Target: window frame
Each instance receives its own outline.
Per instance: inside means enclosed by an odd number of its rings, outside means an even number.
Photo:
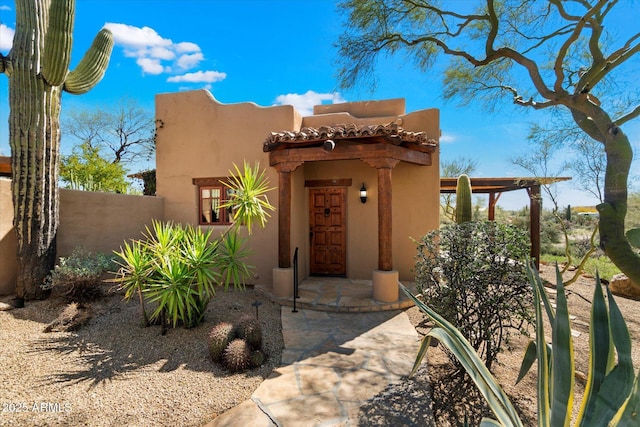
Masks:
[[[198,210],[197,214],[198,218],[198,225],[203,226],[232,225],[233,223],[231,216],[230,208],[223,209],[217,208],[221,215],[220,216],[219,221],[205,221],[206,218],[204,214],[203,203],[204,200],[215,200],[213,197],[203,198],[203,190],[220,190],[220,197],[219,206],[229,200],[229,191],[232,191],[224,184],[229,183],[229,177],[210,177],[208,178],[193,178],[192,183],[196,186],[197,192],[196,196],[198,204]]]

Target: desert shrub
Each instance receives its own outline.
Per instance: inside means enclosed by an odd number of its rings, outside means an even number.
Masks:
[[[418,244],[418,254],[416,258],[415,272],[418,291],[422,293],[425,303],[457,328],[481,356],[489,369],[504,345],[508,346],[510,333],[515,330],[525,332],[525,326],[533,319],[531,294],[525,269],[529,258],[529,243],[525,233],[513,226],[486,221],[460,224],[453,224],[427,234]]]
[[[81,247],[77,247],[68,257],[61,257],[44,286],[61,295],[68,300],[78,302],[90,301],[98,298],[102,296],[101,279],[103,274],[113,269],[114,265],[113,259],[109,256],[103,253],[93,253]]]

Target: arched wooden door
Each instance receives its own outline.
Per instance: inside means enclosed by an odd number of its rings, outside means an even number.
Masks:
[[[310,188],[309,192],[310,196],[310,275],[323,275],[346,276],[346,187],[329,187],[327,188]]]

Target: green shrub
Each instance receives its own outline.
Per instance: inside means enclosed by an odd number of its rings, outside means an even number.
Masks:
[[[511,330],[525,331],[524,326],[533,319],[530,293],[525,270],[529,254],[528,237],[515,227],[487,221],[474,223],[452,224],[430,233],[419,242],[415,268],[415,273],[418,291],[422,293],[425,303],[450,322],[469,340],[473,348],[480,353],[489,369],[503,346],[508,345]]]
[[[156,304],[156,308],[150,317],[151,321],[160,320],[164,324],[164,317],[174,328],[178,323],[190,328],[202,322],[207,305],[215,293],[215,287],[223,284],[226,288],[230,283],[221,279],[221,271],[230,268],[227,255],[218,250],[220,246],[219,241],[211,238],[212,230],[205,231],[188,225],[184,226],[177,224],[154,221],[151,230],[147,229],[146,239],[126,244],[118,254],[119,258],[121,287],[125,290],[125,297],[130,298],[137,293],[141,298],[141,304],[145,301]],[[250,269],[240,257],[234,257],[232,264],[239,273],[233,286],[242,287]],[[238,248],[245,256],[247,251]]]
[[[77,302],[81,302],[90,301],[98,298],[103,295],[102,288],[100,287],[102,275],[112,269],[114,265],[113,259],[104,253],[93,253],[81,247],[76,247],[68,257],[61,257],[44,286],[46,288],[50,288],[70,301]]]

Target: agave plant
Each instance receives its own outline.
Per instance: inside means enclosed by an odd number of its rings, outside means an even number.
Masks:
[[[588,378],[579,413],[574,426],[624,426],[639,425],[640,399],[640,373],[635,374],[631,356],[631,341],[626,323],[611,293],[607,287],[608,308],[605,302],[599,279],[597,276],[590,322],[590,354]],[[528,273],[535,297],[536,323],[536,339],[528,346],[520,372],[519,380],[527,373],[534,361],[538,359],[538,425],[546,427],[570,426],[574,396],[575,366],[568,307],[561,275],[557,269],[557,308],[555,313],[548,299],[541,280],[535,268],[529,267]],[[481,426],[523,426],[514,408],[495,378],[486,368],[469,343],[456,328],[419,300],[401,285],[403,291],[437,325],[424,338],[413,368],[412,375],[417,370],[429,347],[431,338],[435,337],[455,355],[469,374],[488,403],[496,418],[482,420]],[[552,342],[549,346],[545,340],[543,316],[544,309],[552,329]]]

